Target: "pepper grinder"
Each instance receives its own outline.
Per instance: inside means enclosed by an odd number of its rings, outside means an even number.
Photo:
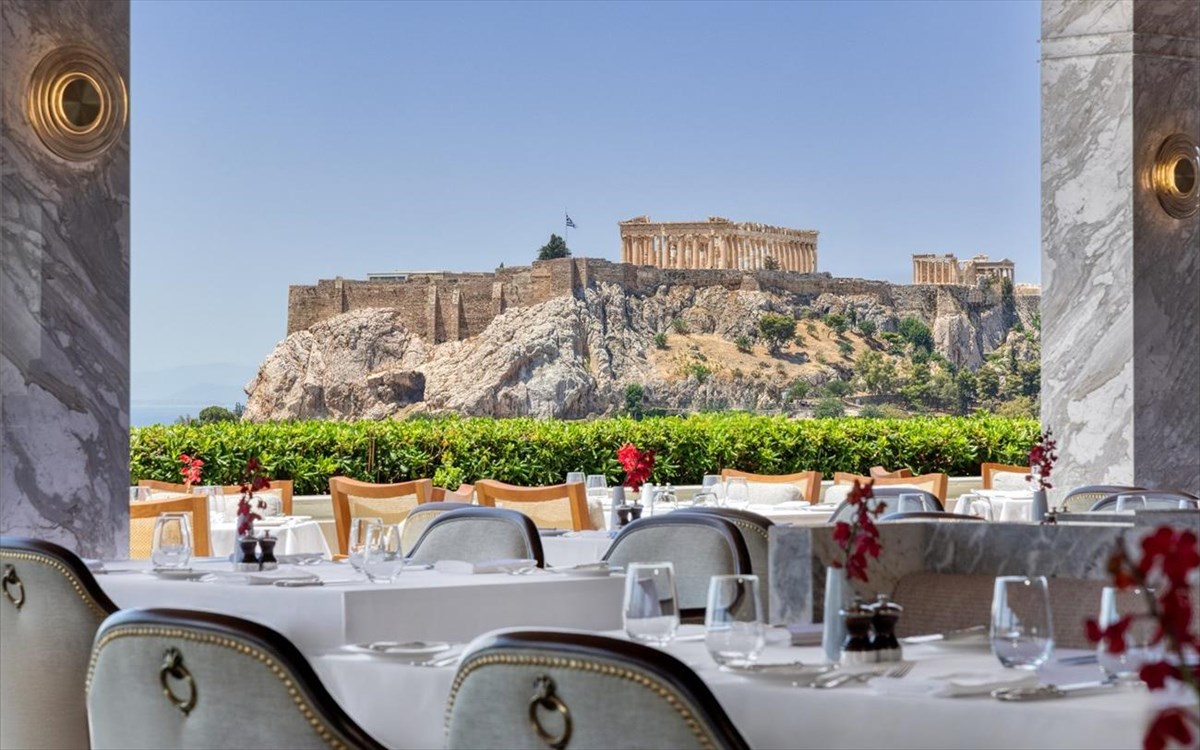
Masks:
[[[869,608],[872,612],[872,624],[875,634],[873,645],[876,660],[880,662],[892,662],[901,661],[903,657],[901,646],[895,634],[895,628],[904,608],[893,601],[886,595],[880,594],[874,604]]]
[[[875,659],[871,638],[873,611],[856,598],[854,603],[839,612],[846,624],[846,636],[843,642],[839,663],[843,666],[850,666],[873,663]]]
[[[259,565],[257,549],[259,544],[259,540],[251,536],[246,536],[237,540],[239,555],[235,552],[236,557],[235,564],[235,569],[239,571],[255,571],[259,570]]]
[[[274,548],[277,542],[277,538],[271,537],[269,531],[259,542],[262,551],[259,560],[259,570],[273,570],[278,568],[278,562],[274,554]]]

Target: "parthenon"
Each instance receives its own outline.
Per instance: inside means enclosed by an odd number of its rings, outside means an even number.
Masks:
[[[980,279],[992,277],[1013,281],[1015,268],[1013,261],[1007,259],[992,261],[985,255],[977,255],[961,264],[954,254],[913,254],[913,284],[958,285],[975,285]]]
[[[695,269],[730,269],[753,270],[772,268],[801,273],[812,273],[816,271],[818,231],[783,228],[756,223],[736,222],[720,217],[710,217],[704,222],[651,222],[647,215],[619,223],[623,262],[666,268]]]

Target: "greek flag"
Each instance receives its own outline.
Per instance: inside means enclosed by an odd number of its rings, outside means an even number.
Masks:
[[[570,228],[577,228],[576,224],[573,221],[567,213],[566,218],[565,225]]]

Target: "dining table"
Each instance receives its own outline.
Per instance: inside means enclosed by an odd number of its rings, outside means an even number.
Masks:
[[[260,535],[268,533],[277,539],[275,553],[289,555],[319,555],[327,558],[332,556],[320,523],[308,516],[276,516],[261,519],[255,523],[255,532]],[[210,521],[210,542],[213,557],[228,557],[233,551],[237,536],[237,526],[236,522],[215,519]]]
[[[192,559],[186,571],[155,571],[148,561],[105,562],[94,577],[119,608],[180,608],[238,616],[273,628],[305,651],[382,640],[466,640],[500,627],[614,628],[620,627],[623,577],[549,572],[543,569],[513,568],[515,573],[477,573],[449,572],[417,566],[405,570],[392,582],[372,583],[348,563],[324,561],[309,565],[282,565],[275,571],[241,573],[227,559]]]
[[[912,666],[902,678],[877,677],[865,683],[854,682],[832,689],[811,688],[808,677],[720,668],[708,654],[698,626],[682,626],[681,639],[663,649],[700,676],[751,748],[942,748],[950,750],[965,748],[1138,748],[1153,706],[1149,692],[1131,686],[1110,686],[1055,700],[1003,702],[985,692],[967,697],[938,697],[937,686],[972,675],[1011,679],[1024,676],[1016,670],[1004,670],[989,651],[946,648],[926,644],[904,646],[904,657]],[[390,749],[444,747],[444,713],[457,665],[443,659],[430,666],[384,655],[352,653],[336,649],[308,655],[311,664],[338,703],[367,731]],[[1057,684],[1096,682],[1101,677],[1096,664],[1073,664],[1088,652],[1066,651],[1039,671],[1040,680]],[[821,648],[772,643],[765,648],[759,662],[821,664],[824,658]],[[620,630],[604,634],[624,639]]]

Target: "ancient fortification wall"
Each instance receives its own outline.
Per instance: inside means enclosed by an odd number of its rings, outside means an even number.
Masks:
[[[399,310],[406,327],[434,343],[462,339],[479,334],[499,314],[509,308],[529,306],[604,283],[617,285],[634,294],[653,294],[660,285],[701,287],[720,286],[730,289],[777,291],[814,299],[825,293],[841,296],[867,295],[906,314],[916,314],[930,321],[945,303],[990,306],[1000,302],[999,287],[896,285],[887,282],[780,271],[666,269],[590,258],[569,258],[535,262],[530,266],[504,268],[492,273],[440,273],[414,274],[403,280],[320,280],[317,284],[289,287],[288,334],[299,331],[341,313],[364,308],[385,307]],[[1024,289],[1020,303],[1037,305],[1034,296]]]

